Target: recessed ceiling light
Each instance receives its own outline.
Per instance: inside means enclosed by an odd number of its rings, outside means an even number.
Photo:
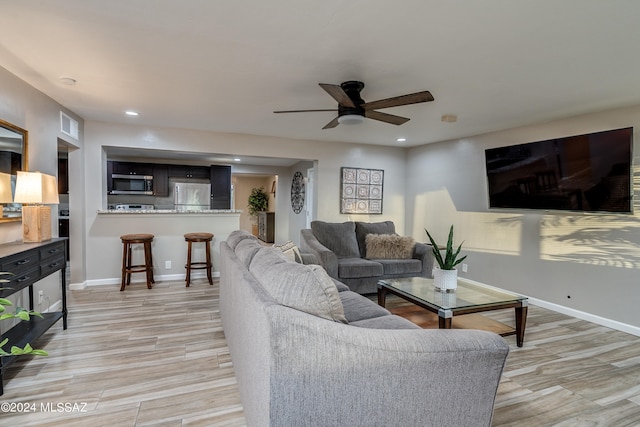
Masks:
[[[72,77],[68,77],[64,76],[66,77],[60,77],[60,82],[63,84],[72,86],[76,84],[76,79],[70,78]]]
[[[451,114],[445,114],[441,116],[441,121],[444,122],[449,123],[453,123],[457,122],[457,115]]]
[[[400,137],[395,140],[398,142],[406,142],[406,138],[405,138]]]
[[[234,158],[234,161],[239,162],[242,160],[239,158]]]
[[[125,114],[129,116],[138,116],[139,114],[138,112],[134,111],[125,111]]]

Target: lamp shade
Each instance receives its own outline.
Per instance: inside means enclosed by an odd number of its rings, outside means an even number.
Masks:
[[[59,204],[57,181],[54,176],[45,174],[38,172],[28,172],[18,171],[17,174],[16,188],[14,202],[19,203],[44,204]]]
[[[0,173],[0,203],[9,203],[13,202],[11,175],[6,173]]]

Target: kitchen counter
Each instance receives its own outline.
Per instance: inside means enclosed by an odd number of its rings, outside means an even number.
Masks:
[[[164,209],[142,210],[124,210],[109,209],[105,210],[98,210],[97,213],[100,214],[167,214],[241,214],[243,210],[230,210],[226,209],[212,210],[195,210],[187,211],[171,209]]]
[[[219,243],[225,241],[230,233],[240,228],[240,210],[215,210],[181,211],[172,209],[130,210],[105,209],[96,211],[95,219],[89,226],[89,236],[94,249],[86,251],[87,265],[92,266],[87,272],[87,284],[119,284],[122,259],[122,244],[120,236],[126,234],[146,233],[155,235],[152,246],[155,279],[159,282],[164,281],[184,281],[187,250],[184,234],[194,232],[208,232],[215,235],[211,245],[211,253],[214,277],[220,274],[220,260]],[[204,245],[195,245],[193,257],[198,260],[204,257]],[[144,274],[133,274],[133,281],[137,282],[143,279]],[[139,250],[135,250],[133,255],[138,261],[142,256]],[[200,274],[204,275],[204,270],[195,273],[194,278],[200,278]]]

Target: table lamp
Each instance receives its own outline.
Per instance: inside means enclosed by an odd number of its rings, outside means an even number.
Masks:
[[[50,206],[43,206],[49,204],[59,204],[57,181],[54,176],[49,175],[38,172],[28,172],[18,171],[17,175],[16,188],[14,200],[15,203],[22,203],[23,242],[41,242],[51,239],[51,210]]]

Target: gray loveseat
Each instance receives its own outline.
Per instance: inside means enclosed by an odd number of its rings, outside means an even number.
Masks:
[[[410,277],[432,277],[432,272],[434,261],[431,245],[420,243],[416,243],[412,253],[406,258],[375,258],[367,259],[367,248],[366,239],[368,234],[381,235],[395,235],[395,224],[391,221],[373,223],[365,222],[354,222],[334,223],[319,221],[312,221],[310,229],[302,229],[300,235],[300,247],[303,252],[312,253],[330,276],[343,282],[352,290],[361,294],[368,294],[377,292],[377,283],[380,279]]]
[[[316,427],[345,426],[440,426],[490,426],[496,393],[509,347],[502,338],[490,332],[467,330],[424,330],[403,318],[393,315],[364,296],[348,290],[346,286],[330,278],[321,266],[299,264],[287,258],[276,248],[264,246],[248,233],[235,230],[221,246],[220,311],[248,426]]]

